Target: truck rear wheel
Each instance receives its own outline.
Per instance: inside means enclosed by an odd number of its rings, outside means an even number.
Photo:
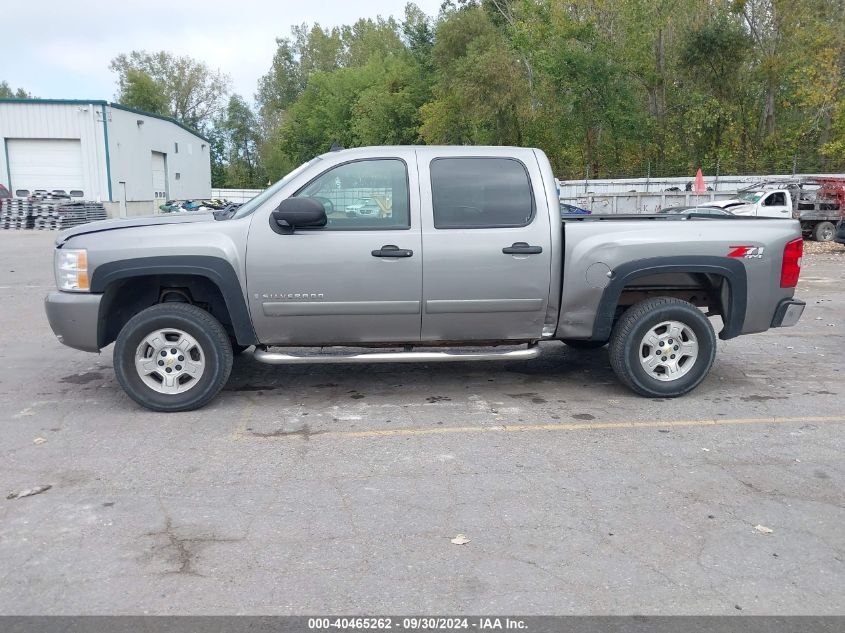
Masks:
[[[712,325],[700,310],[688,302],[673,298],[661,297],[642,301],[629,308],[616,323],[611,334],[609,355],[612,368],[621,382],[641,395],[649,397],[676,397],[689,392],[702,382],[709,372],[715,358],[716,340]]]
[[[114,351],[114,366],[117,380],[129,397],[150,410],[165,412],[187,411],[202,407],[214,398],[227,381],[232,367],[233,355],[230,341],[226,330],[211,314],[193,305],[180,303],[164,303],[145,309],[127,322],[118,335]]]
[[[813,230],[813,239],[820,242],[828,242],[834,239],[836,232],[836,227],[832,222],[826,221],[817,223]]]

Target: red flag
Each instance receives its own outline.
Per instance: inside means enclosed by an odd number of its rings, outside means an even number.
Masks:
[[[694,191],[697,193],[701,193],[705,192],[706,188],[704,178],[701,169],[699,168],[696,174],[694,184]]]

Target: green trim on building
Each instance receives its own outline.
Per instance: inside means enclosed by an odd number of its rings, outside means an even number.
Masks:
[[[11,179],[10,162],[9,160],[8,145],[7,139],[4,139],[4,148],[6,165],[7,169],[8,187],[10,192],[14,196]]]
[[[19,98],[0,98],[0,103],[29,103],[52,104],[79,105],[99,105],[107,103],[105,100],[91,100],[69,99],[49,99],[27,98],[17,99]]]
[[[55,99],[38,99],[28,98],[24,99],[6,98],[1,98],[0,103],[28,103],[54,105],[85,105],[106,106],[140,115],[167,121],[174,124],[193,135],[210,144],[208,139],[195,130],[171,117],[152,113],[139,110],[115,103],[111,103],[104,100]]]
[[[139,110],[115,103],[109,103],[110,107],[140,115],[151,117],[170,122],[178,126],[184,130],[206,142],[206,143],[210,143],[209,139],[199,133],[199,132],[171,117],[147,112]]]
[[[101,109],[103,120],[104,139],[108,189],[109,202],[113,202],[112,187],[112,182],[110,164],[110,155],[108,129],[108,118],[105,103],[101,104]]]

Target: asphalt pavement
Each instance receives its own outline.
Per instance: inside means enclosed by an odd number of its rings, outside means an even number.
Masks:
[[[539,361],[416,365],[265,366],[246,355],[237,359],[228,386],[212,404],[197,412],[158,415],[140,408],[121,392],[113,374],[111,346],[98,356],[65,348],[52,336],[43,311],[42,298],[53,286],[51,232],[1,231],[0,246],[0,597],[1,614],[487,614],[845,614],[845,390],[843,384],[845,329],[845,247],[832,245],[806,257],[797,295],[809,304],[798,326],[720,343],[712,374],[694,393],[676,400],[639,398],[616,382],[605,351],[579,352],[548,342]],[[5,499],[6,494],[49,484],[49,490],[25,498]]]

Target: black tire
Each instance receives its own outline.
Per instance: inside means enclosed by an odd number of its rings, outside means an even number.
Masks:
[[[233,355],[230,340],[226,330],[211,314],[193,305],[180,303],[166,303],[147,308],[128,321],[119,333],[114,350],[114,368],[118,382],[130,398],[147,409],[160,412],[188,411],[200,408],[212,400],[227,382],[232,367]],[[205,369],[194,385],[182,393],[172,394],[159,393],[147,385],[141,378],[135,367],[135,354],[145,337],[157,329],[177,328],[193,337],[202,351]]]
[[[716,345],[715,334],[711,324],[701,311],[689,302],[669,297],[660,297],[642,301],[629,308],[615,324],[611,335],[609,353],[611,366],[621,382],[639,394],[648,397],[677,397],[689,392],[701,383],[710,371],[715,357]],[[686,374],[674,380],[663,381],[648,373],[641,362],[643,348],[641,342],[650,329],[665,321],[676,321],[686,325],[693,331],[698,343],[698,352]]]
[[[573,349],[586,351],[598,349],[607,345],[608,341],[602,341],[582,339],[562,339],[562,342]]]
[[[833,240],[836,234],[836,227],[832,222],[824,221],[815,225],[812,235],[814,240],[820,242],[828,242]]]

